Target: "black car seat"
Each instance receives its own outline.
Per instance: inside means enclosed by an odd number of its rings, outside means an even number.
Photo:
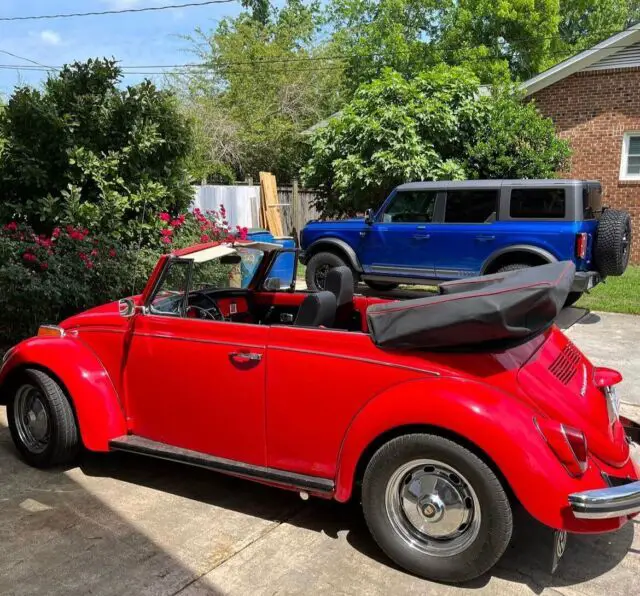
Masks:
[[[353,327],[354,317],[354,307],[353,303],[354,289],[353,275],[351,269],[345,266],[341,266],[330,269],[327,275],[325,286],[326,290],[334,294],[336,298],[336,313],[334,327],[342,329],[349,329]]]
[[[301,304],[294,322],[294,326],[313,327],[318,327],[320,326],[329,327],[333,326],[336,313],[336,297],[332,292],[326,291],[322,291],[307,295]]]

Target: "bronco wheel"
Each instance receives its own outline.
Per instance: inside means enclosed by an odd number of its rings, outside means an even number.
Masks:
[[[374,281],[364,280],[364,283],[370,288],[377,291],[390,291],[397,288],[400,285],[397,283],[390,283],[380,282]]]
[[[349,267],[349,264],[335,254],[330,252],[319,252],[311,257],[307,264],[305,278],[307,288],[312,291],[321,291],[325,290],[326,277],[330,269],[341,266],[345,266]],[[357,285],[357,274],[353,271],[354,283],[354,290]]]
[[[596,267],[602,276],[618,276],[623,274],[628,264],[631,250],[632,232],[630,215],[624,211],[608,209],[603,212],[599,221],[594,251],[594,256]]]
[[[492,470],[472,452],[452,441],[435,435],[413,434],[397,438],[384,445],[376,452],[366,468],[362,490],[362,501],[365,518],[373,537],[385,553],[400,566],[427,579],[454,583],[468,581],[488,571],[502,556],[510,541],[513,525],[511,508],[505,490]]]
[[[61,387],[52,377],[41,371],[27,368],[14,384],[13,394],[8,403],[7,411],[11,435],[16,447],[27,463],[34,466],[43,468],[72,461],[77,454],[80,444],[79,435],[73,411],[69,402]]]

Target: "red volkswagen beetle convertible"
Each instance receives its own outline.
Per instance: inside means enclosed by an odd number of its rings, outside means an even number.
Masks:
[[[589,533],[616,530],[640,511],[638,427],[619,416],[615,385],[622,379],[616,371],[594,367],[553,323],[570,288],[574,272],[571,262],[444,284],[439,295],[399,302],[354,295],[350,270],[339,267],[328,273],[326,292],[295,293],[292,279],[281,280],[282,261],[295,255],[275,245],[243,242],[197,246],[162,257],[141,295],[89,310],[54,326],[42,326],[37,337],[22,342],[7,353],[0,374],[0,400],[7,405],[10,431],[25,461],[40,468],[71,461],[81,447],[96,451],[122,450],[187,463],[324,498],[339,500],[360,499],[371,534],[388,556],[405,569],[428,578],[451,582],[467,581],[489,570],[502,556],[512,535],[512,510],[518,502],[537,520],[554,531],[559,555],[567,532]]]

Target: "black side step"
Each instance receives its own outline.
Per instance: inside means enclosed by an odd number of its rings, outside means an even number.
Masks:
[[[213,456],[199,452],[181,448],[133,435],[125,435],[108,441],[111,450],[124,451],[187,464],[237,476],[270,482],[293,488],[308,490],[321,493],[332,493],[334,489],[334,482],[328,479],[294,473],[276,469],[258,466]]]

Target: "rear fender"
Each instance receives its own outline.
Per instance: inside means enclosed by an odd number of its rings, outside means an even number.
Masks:
[[[548,446],[534,424],[534,410],[510,395],[490,386],[469,380],[440,378],[431,380],[416,380],[396,386],[373,399],[355,416],[347,431],[341,447],[336,478],[336,499],[343,502],[350,498],[356,473],[362,458],[372,455],[370,447],[390,436],[396,436],[422,428],[429,432],[459,439],[460,444],[470,447],[501,475],[519,501],[532,516],[550,527],[575,531],[606,531],[618,527],[616,520],[589,520],[588,524],[575,518],[569,508],[568,497],[570,493],[602,486],[603,482],[596,465],[592,465],[582,478],[576,479],[570,477]]]
[[[91,350],[77,339],[68,336],[63,338],[46,337],[29,339],[12,348],[0,371],[0,403],[6,403],[12,383],[24,368],[36,368],[51,374],[60,381],[70,399],[75,412],[83,443],[87,449],[98,451],[108,451],[108,440],[127,433],[125,415],[118,395],[107,372],[100,361]]]

